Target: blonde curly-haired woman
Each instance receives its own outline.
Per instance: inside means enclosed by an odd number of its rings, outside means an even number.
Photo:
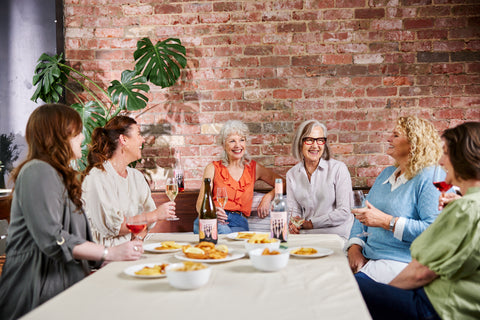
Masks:
[[[356,277],[368,277],[378,282],[388,283],[412,260],[409,249],[411,244],[435,219],[439,213],[438,206],[438,200],[440,193],[432,183],[434,168],[441,156],[441,140],[433,125],[428,121],[412,116],[398,118],[391,136],[388,140],[389,145],[386,153],[396,161],[395,165],[385,168],[377,178],[367,197],[366,208],[352,210],[356,218],[352,227],[349,240],[347,244],[349,264]],[[365,227],[369,235],[362,235],[362,223]]]

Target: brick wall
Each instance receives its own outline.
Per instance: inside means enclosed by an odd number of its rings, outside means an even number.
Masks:
[[[188,65],[177,85],[166,89],[152,88],[148,110],[137,115],[148,142],[143,154],[145,158],[143,165],[150,176],[155,190],[163,187],[163,168],[172,164],[171,149],[178,148],[182,151],[186,174],[186,189],[199,188],[204,166],[218,156],[220,149],[215,144],[215,136],[222,123],[229,119],[241,119],[249,125],[251,132],[248,149],[255,159],[283,175],[295,162],[290,155],[290,142],[295,129],[301,121],[313,118],[323,121],[329,129],[329,141],[335,157],[348,165],[355,186],[370,186],[381,169],[393,161],[385,154],[386,140],[397,116],[413,114],[429,119],[441,130],[468,120],[480,120],[480,3],[475,0],[342,0],[200,1],[118,0],[65,0],[65,15],[66,59],[100,81],[109,82],[120,77],[120,72],[133,66],[133,52],[138,39],[147,36],[154,42],[171,37],[179,38],[187,48]]]

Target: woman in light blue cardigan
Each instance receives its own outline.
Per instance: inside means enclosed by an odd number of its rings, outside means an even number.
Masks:
[[[368,195],[365,208],[352,210],[356,219],[353,225],[347,245],[349,264],[356,277],[363,277],[367,276],[378,282],[389,283],[411,260],[409,248],[414,239],[424,231],[435,219],[439,213],[438,204],[439,192],[432,183],[434,167],[441,155],[441,144],[439,135],[431,123],[413,116],[399,118],[391,136],[388,141],[390,145],[386,153],[396,160],[396,165],[385,168],[377,178]],[[362,235],[363,225],[364,225],[368,235]]]

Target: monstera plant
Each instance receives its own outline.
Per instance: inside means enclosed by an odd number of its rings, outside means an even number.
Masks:
[[[84,127],[83,131],[85,138],[82,148],[83,157],[78,162],[78,169],[82,170],[87,166],[86,156],[88,152],[87,146],[91,141],[91,134],[96,127],[104,125],[108,120],[117,115],[122,111],[130,111],[141,110],[147,106],[148,98],[145,94],[149,92],[150,88],[147,82],[165,88],[174,85],[180,76],[182,68],[186,67],[186,51],[179,39],[171,38],[158,42],[154,45],[147,37],[137,41],[137,48],[134,53],[135,65],[134,70],[126,70],[122,72],[120,80],[113,80],[106,90],[86,75],[66,63],[62,55],[54,55],[42,54],[38,61],[33,79],[33,85],[37,86],[36,90],[31,99],[36,102],[40,99],[47,103],[58,103],[66,89],[74,98],[75,103],[70,106],[81,115]],[[83,90],[82,94],[78,93],[78,86]]]

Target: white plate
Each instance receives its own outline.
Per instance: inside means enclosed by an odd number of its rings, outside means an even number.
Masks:
[[[124,273],[130,276],[140,278],[146,278],[150,279],[157,278],[161,278],[166,277],[166,273],[161,274],[157,275],[138,275],[134,273],[146,267],[152,267],[155,265],[160,265],[165,263],[163,262],[155,262],[157,263],[152,263],[140,264],[132,266],[129,267],[124,270]]]
[[[227,239],[228,238],[232,240],[243,241],[249,240],[250,239],[245,239],[237,238],[238,236],[238,232],[234,232],[227,235]],[[270,234],[266,232],[262,232],[246,231],[242,231],[242,233],[253,234],[263,234],[270,235]]]
[[[162,246],[161,242],[157,242],[159,243],[152,243],[144,244],[143,246],[145,251],[156,253],[167,253],[176,252],[182,250],[181,248],[176,249],[172,249],[158,250],[154,248],[160,247]],[[182,246],[187,245],[189,245],[186,243],[177,243],[177,242],[175,243]]]
[[[12,191],[12,189],[0,189],[0,195],[7,195],[11,193]]]
[[[234,252],[232,249],[228,254],[226,258],[220,259],[193,259],[186,257],[184,253],[183,252],[179,252],[174,255],[177,259],[188,261],[198,262],[209,263],[217,263],[231,261],[239,259],[245,256],[245,253],[241,252]]]
[[[317,250],[317,253],[310,255],[305,255],[295,254],[291,252],[302,247],[296,247],[288,249],[290,253],[290,255],[295,257],[302,258],[318,258],[330,255],[334,253],[334,251],[330,249],[325,248],[315,247],[303,246],[303,248],[313,248]]]

